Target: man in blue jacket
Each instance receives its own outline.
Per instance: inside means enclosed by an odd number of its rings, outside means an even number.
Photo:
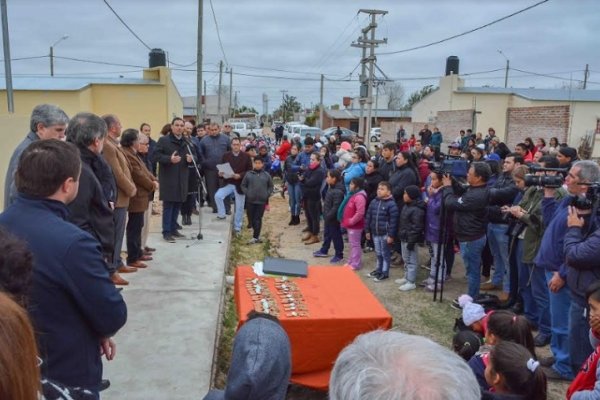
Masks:
[[[69,386],[86,388],[97,394],[102,376],[102,354],[110,361],[115,355],[116,346],[110,338],[125,324],[127,316],[126,304],[110,279],[99,242],[90,234],[67,221],[68,210],[67,205],[77,196],[81,166],[79,152],[73,144],[55,140],[45,140],[32,143],[21,155],[15,175],[15,181],[18,194],[15,201],[0,217],[0,226],[27,243],[34,257],[33,278],[29,301],[29,312],[36,332],[40,355],[43,361],[41,368],[43,376]]]
[[[571,280],[567,278],[567,267],[565,261],[564,245],[567,228],[568,207],[574,196],[584,195],[588,187],[586,183],[597,182],[600,178],[600,168],[595,162],[587,160],[575,163],[569,171],[565,181],[570,196],[565,197],[559,202],[554,199],[555,188],[544,188],[544,198],[542,202],[542,211],[545,230],[538,253],[534,261],[536,265],[545,269],[547,285],[550,291],[551,341],[551,350],[554,356],[554,362],[550,367],[543,366],[547,379],[562,380],[569,380],[573,378],[592,350],[587,339],[589,329],[584,312],[586,305],[574,300],[574,289]],[[569,280],[569,287],[565,286]],[[581,339],[585,336],[586,340]],[[585,333],[581,334],[584,329]]]

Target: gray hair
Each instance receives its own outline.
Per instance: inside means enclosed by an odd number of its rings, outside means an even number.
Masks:
[[[480,389],[472,370],[458,355],[426,338],[392,331],[373,331],[359,336],[341,352],[336,361],[331,376],[329,390],[329,400],[392,400],[399,399],[428,400],[480,400]]]
[[[93,113],[85,112],[81,112],[74,116],[69,123],[66,133],[67,140],[81,147],[87,147],[94,143],[95,139],[101,139],[107,136],[107,126],[103,119]]]
[[[103,115],[102,118],[106,124],[107,128],[108,129],[109,129],[114,125],[118,122],[116,121],[118,121],[116,116],[112,114],[106,114],[108,115]]]
[[[573,164],[572,167],[577,167],[580,169],[578,175],[580,183],[592,183],[600,181],[600,167],[597,162],[589,160],[581,160],[583,161],[578,161]]]
[[[143,144],[149,143],[149,137],[145,134],[140,132],[138,138],[140,143]]]
[[[66,125],[69,121],[67,114],[61,109],[55,105],[47,104],[40,104],[35,107],[32,112],[30,119],[30,128],[32,132],[37,132],[37,128],[38,124],[42,124],[46,127],[57,125]]]

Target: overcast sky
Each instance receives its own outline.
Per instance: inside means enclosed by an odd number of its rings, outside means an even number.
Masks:
[[[356,14],[360,8],[375,8],[389,11],[386,16],[378,18],[377,38],[388,37],[388,44],[380,47],[376,52],[390,52],[433,42],[474,28],[534,4],[540,0],[420,0],[359,1],[348,0],[212,0],[228,65],[234,69],[233,85],[241,104],[255,107],[262,113],[262,93],[268,94],[270,111],[279,106],[283,89],[307,106],[319,103],[319,78],[321,73],[326,75],[324,104],[341,103],[342,96],[358,96],[358,66],[361,50],[349,46],[367,23],[365,14]],[[600,90],[600,52],[598,44],[598,23],[600,19],[600,0],[551,0],[532,9],[474,33],[424,49],[393,55],[379,55],[378,64],[385,73],[403,86],[408,94],[428,84],[437,84],[438,78],[444,72],[446,56],[453,55],[460,57],[460,74],[500,70],[466,77],[468,86],[503,86],[506,60],[497,50],[502,50],[514,68],[555,77],[542,77],[510,70],[509,86],[522,87],[554,88],[583,80],[585,63],[590,64],[589,89]],[[102,0],[7,0],[12,58],[48,55],[50,45],[66,34],[70,36],[54,48],[54,56],[132,65],[132,67],[95,64],[55,59],[55,76],[110,76],[141,77],[141,68],[148,66],[148,51],[118,20]],[[168,51],[170,61],[183,65],[192,64],[196,58],[198,1],[189,0],[108,0],[111,5],[145,43]],[[218,82],[218,62],[225,59],[220,49],[209,1],[204,0],[204,75],[209,93],[215,93]],[[15,75],[29,74],[49,75],[49,58],[13,61],[12,70]],[[196,64],[172,73],[181,95],[194,95],[196,90]],[[237,73],[302,79],[298,80],[242,76]],[[224,75],[222,83],[229,84],[229,75]],[[354,81],[339,81],[349,77]]]

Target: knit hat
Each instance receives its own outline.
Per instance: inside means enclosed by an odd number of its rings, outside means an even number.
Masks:
[[[485,317],[485,312],[483,307],[479,304],[471,302],[465,305],[463,309],[462,314],[463,321],[465,325],[469,326],[480,320]]]
[[[410,185],[405,188],[405,193],[413,200],[417,199],[420,197],[421,193],[420,188],[415,185]]]
[[[577,151],[575,148],[569,147],[560,147],[558,150],[559,153],[566,157],[569,157],[573,162],[577,157]]]
[[[351,144],[345,141],[344,141],[340,143],[340,148],[347,151],[351,150]]]
[[[488,160],[492,160],[499,161],[501,160],[500,156],[496,153],[493,153],[488,156]]]

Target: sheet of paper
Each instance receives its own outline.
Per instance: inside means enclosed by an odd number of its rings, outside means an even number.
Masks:
[[[222,164],[217,164],[216,168],[217,166],[218,171],[223,173],[223,177],[226,178],[231,178],[234,174],[234,172],[230,164],[228,163],[224,163]]]

